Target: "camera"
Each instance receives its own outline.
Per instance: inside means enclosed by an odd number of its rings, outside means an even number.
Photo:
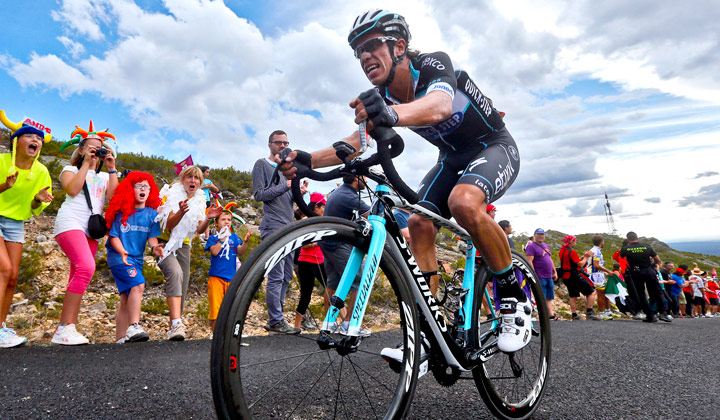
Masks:
[[[101,159],[103,159],[108,155],[109,151],[108,149],[103,146],[97,149],[95,149],[94,154],[97,157]]]

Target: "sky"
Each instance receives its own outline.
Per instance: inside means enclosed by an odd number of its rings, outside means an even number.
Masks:
[[[350,101],[370,86],[347,44],[347,34],[355,16],[367,10],[391,6],[408,21],[412,35],[410,46],[425,52],[445,51],[457,66],[467,70],[477,86],[505,113],[506,126],[516,140],[521,156],[521,172],[510,190],[496,202],[497,220],[508,219],[516,232],[532,233],[538,227],[574,234],[609,232],[604,205],[607,192],[617,232],[623,234],[630,230],[667,241],[720,239],[720,24],[720,2],[694,0],[691,7],[682,2],[649,0],[596,2],[585,0],[406,1],[383,2],[198,0],[7,0],[0,2],[0,106],[13,122],[29,117],[49,127],[56,139],[67,140],[75,125],[86,129],[90,121],[116,135],[119,151],[163,156],[176,162],[191,154],[197,164],[251,171],[256,159],[268,156],[267,137],[275,128],[287,131],[292,148],[310,151],[325,147],[355,131]],[[395,164],[408,185],[416,186],[437,160],[437,149],[407,129],[398,129],[408,145]],[[310,189],[327,193],[333,185],[311,182]]]

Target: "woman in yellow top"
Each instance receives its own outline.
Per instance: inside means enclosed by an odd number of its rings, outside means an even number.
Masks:
[[[0,154],[0,190],[0,320],[2,327],[0,331],[0,348],[7,348],[19,346],[25,343],[27,339],[17,335],[11,328],[6,328],[5,321],[10,307],[17,282],[24,241],[24,221],[38,214],[49,205],[53,198],[51,191],[51,180],[47,168],[37,160],[43,145],[44,132],[30,125],[23,124],[11,135],[11,153]]]

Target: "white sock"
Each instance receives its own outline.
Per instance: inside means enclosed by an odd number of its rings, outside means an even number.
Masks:
[[[182,319],[180,318],[176,319],[173,319],[171,322],[171,327],[175,327],[178,324],[182,324]]]
[[[349,326],[349,321],[346,321],[342,323],[343,328],[347,329]]]

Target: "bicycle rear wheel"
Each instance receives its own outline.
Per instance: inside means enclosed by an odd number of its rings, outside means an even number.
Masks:
[[[532,326],[533,330],[530,342],[522,349],[510,355],[497,351],[496,347],[488,353],[489,359],[472,371],[476,385],[485,403],[493,414],[502,419],[527,419],[537,409],[547,385],[551,351],[551,338],[547,307],[540,283],[532,267],[521,254],[512,250],[512,261],[516,276],[533,302]],[[476,284],[473,314],[473,324],[478,327],[471,332],[471,340],[480,347],[497,341],[500,320],[483,320],[481,312],[482,298],[486,284],[493,276],[484,264],[479,270]]]
[[[223,301],[215,328],[211,357],[211,379],[217,418],[248,419],[285,418],[292,419],[372,418],[383,419],[402,418],[407,414],[414,392],[420,354],[419,337],[418,319],[410,292],[404,281],[407,271],[397,249],[386,243],[377,277],[370,298],[370,303],[361,325],[372,333],[361,340],[355,351],[345,354],[335,349],[321,349],[317,341],[319,331],[304,331],[298,335],[269,335],[263,328],[267,318],[264,294],[265,275],[276,264],[282,264],[282,256],[313,242],[330,240],[352,245],[366,252],[370,236],[363,236],[357,224],[341,219],[326,217],[314,217],[293,224],[265,239],[246,261],[236,275]],[[318,325],[322,325],[324,288],[318,284],[314,289],[307,314],[311,314]],[[285,319],[292,325],[299,291],[291,287],[285,298]],[[391,365],[379,355],[384,348],[394,348],[403,344],[402,362]],[[344,338],[339,334],[329,334],[334,339]]]

